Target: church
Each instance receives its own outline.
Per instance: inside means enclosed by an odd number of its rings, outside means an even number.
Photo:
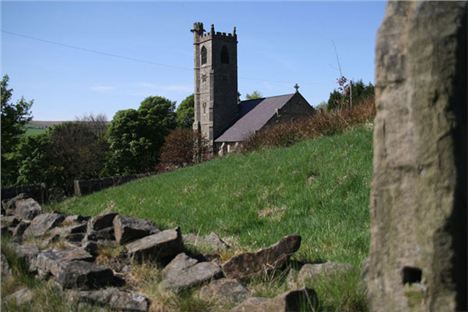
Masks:
[[[203,27],[203,23],[197,22],[193,27],[192,31],[194,35],[194,63],[195,79],[194,102],[194,120],[193,129],[200,132],[208,141],[214,152],[221,154],[232,152],[253,134],[262,129],[280,122],[290,121],[312,115],[315,110],[299,92],[296,84],[296,92],[289,94],[243,101],[239,101],[237,67],[237,36],[235,26],[232,33],[215,32],[214,25],[211,25],[211,30],[207,33]]]

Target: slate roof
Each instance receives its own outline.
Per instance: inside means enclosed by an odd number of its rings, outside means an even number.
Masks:
[[[237,142],[246,140],[251,135],[262,128],[276,113],[277,110],[282,108],[286,104],[288,103],[295,93],[283,95],[264,98],[244,101],[240,102],[240,118],[229,128],[214,141],[217,142]]]

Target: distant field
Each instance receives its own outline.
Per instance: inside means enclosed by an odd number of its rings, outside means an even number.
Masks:
[[[47,129],[49,127],[63,123],[63,121],[38,121],[32,120],[25,126],[26,130],[26,135],[37,135],[45,132]]]

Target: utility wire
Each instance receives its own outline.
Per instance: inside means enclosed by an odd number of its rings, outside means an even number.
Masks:
[[[17,33],[8,31],[2,29],[2,32],[11,35],[28,39],[42,42],[59,46],[68,48],[87,52],[106,56],[123,59],[136,62],[148,64],[157,66],[161,66],[170,68],[174,68],[182,70],[188,70],[192,71],[194,69],[172,65],[164,64],[142,59],[111,53],[96,50],[77,46],[71,45],[49,40],[39,38],[27,35]]]
[[[182,70],[187,71],[193,71],[193,68],[184,67],[180,66],[165,64],[123,55],[101,51],[59,42],[40,38],[32,36],[9,31],[2,29],[1,28],[1,32],[10,35],[37,41],[67,48],[85,52],[97,54],[99,55],[122,59],[135,62],[152,65]],[[289,81],[275,81],[259,79],[244,77],[239,77],[239,79],[244,80],[272,83],[289,84],[294,84]],[[314,82],[302,82],[302,84],[313,84],[330,83],[325,81],[318,81]]]

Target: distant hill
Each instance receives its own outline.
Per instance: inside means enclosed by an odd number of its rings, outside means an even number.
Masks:
[[[28,124],[29,127],[34,128],[46,128],[66,122],[67,121],[47,121],[31,120]]]

